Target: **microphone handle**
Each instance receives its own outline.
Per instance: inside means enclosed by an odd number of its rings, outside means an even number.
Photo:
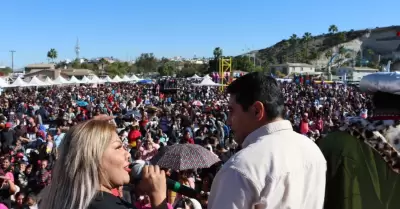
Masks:
[[[183,185],[178,182],[172,180],[168,178],[166,179],[167,187],[168,189],[180,194],[181,194],[190,198],[197,198],[198,194],[195,190],[189,187]]]

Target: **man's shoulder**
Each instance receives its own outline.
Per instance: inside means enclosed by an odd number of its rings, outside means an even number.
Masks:
[[[237,153],[224,165],[225,169],[234,169],[241,172],[252,173],[260,177],[267,175],[275,176],[284,175],[289,172],[319,164],[326,164],[324,156],[316,144],[305,136],[293,132],[284,137],[268,136],[263,137],[259,140],[243,149]],[[290,139],[287,137],[293,137]]]

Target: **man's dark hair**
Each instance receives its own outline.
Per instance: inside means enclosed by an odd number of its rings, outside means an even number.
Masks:
[[[264,73],[258,72],[249,73],[237,79],[230,84],[227,89],[227,92],[235,96],[237,103],[242,107],[244,111],[248,111],[249,107],[257,101],[262,102],[265,108],[266,113],[269,121],[273,120],[278,117],[282,117],[282,115],[284,108],[284,100],[283,95],[277,81],[272,77]]]

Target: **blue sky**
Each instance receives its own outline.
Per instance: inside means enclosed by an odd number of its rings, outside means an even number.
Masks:
[[[199,1],[167,0],[147,0],[143,1],[133,0],[116,0],[112,1],[100,0],[86,0],[82,1],[74,0],[63,1],[37,0],[5,0],[0,2],[0,65],[11,65],[11,56],[9,50],[13,49],[17,51],[14,58],[16,68],[33,63],[47,62],[46,53],[51,48],[55,48],[58,52],[58,59],[75,58],[74,47],[78,36],[80,40],[81,57],[113,56],[122,60],[133,59],[144,52],[152,52],[159,57],[169,57],[178,56],[191,57],[195,54],[199,57],[209,57],[216,46],[222,47],[225,55],[236,55],[241,53],[246,46],[255,49],[264,48],[290,36],[294,33],[300,36],[306,31],[315,34],[326,33],[330,24],[336,24],[340,30],[358,29],[399,24],[398,13],[400,6],[400,0],[386,0],[377,2],[372,0],[338,0],[332,1],[310,0],[282,0],[278,1],[256,0],[239,1],[235,0],[203,0]]]

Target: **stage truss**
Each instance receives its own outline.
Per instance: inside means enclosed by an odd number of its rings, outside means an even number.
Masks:
[[[221,89],[222,92],[224,89],[224,85],[230,83],[230,81],[226,82],[228,83],[224,83],[225,81],[225,75],[228,71],[229,75],[229,78],[231,81],[232,77],[232,58],[220,58],[219,61],[219,70],[220,80],[220,84],[222,84]]]

